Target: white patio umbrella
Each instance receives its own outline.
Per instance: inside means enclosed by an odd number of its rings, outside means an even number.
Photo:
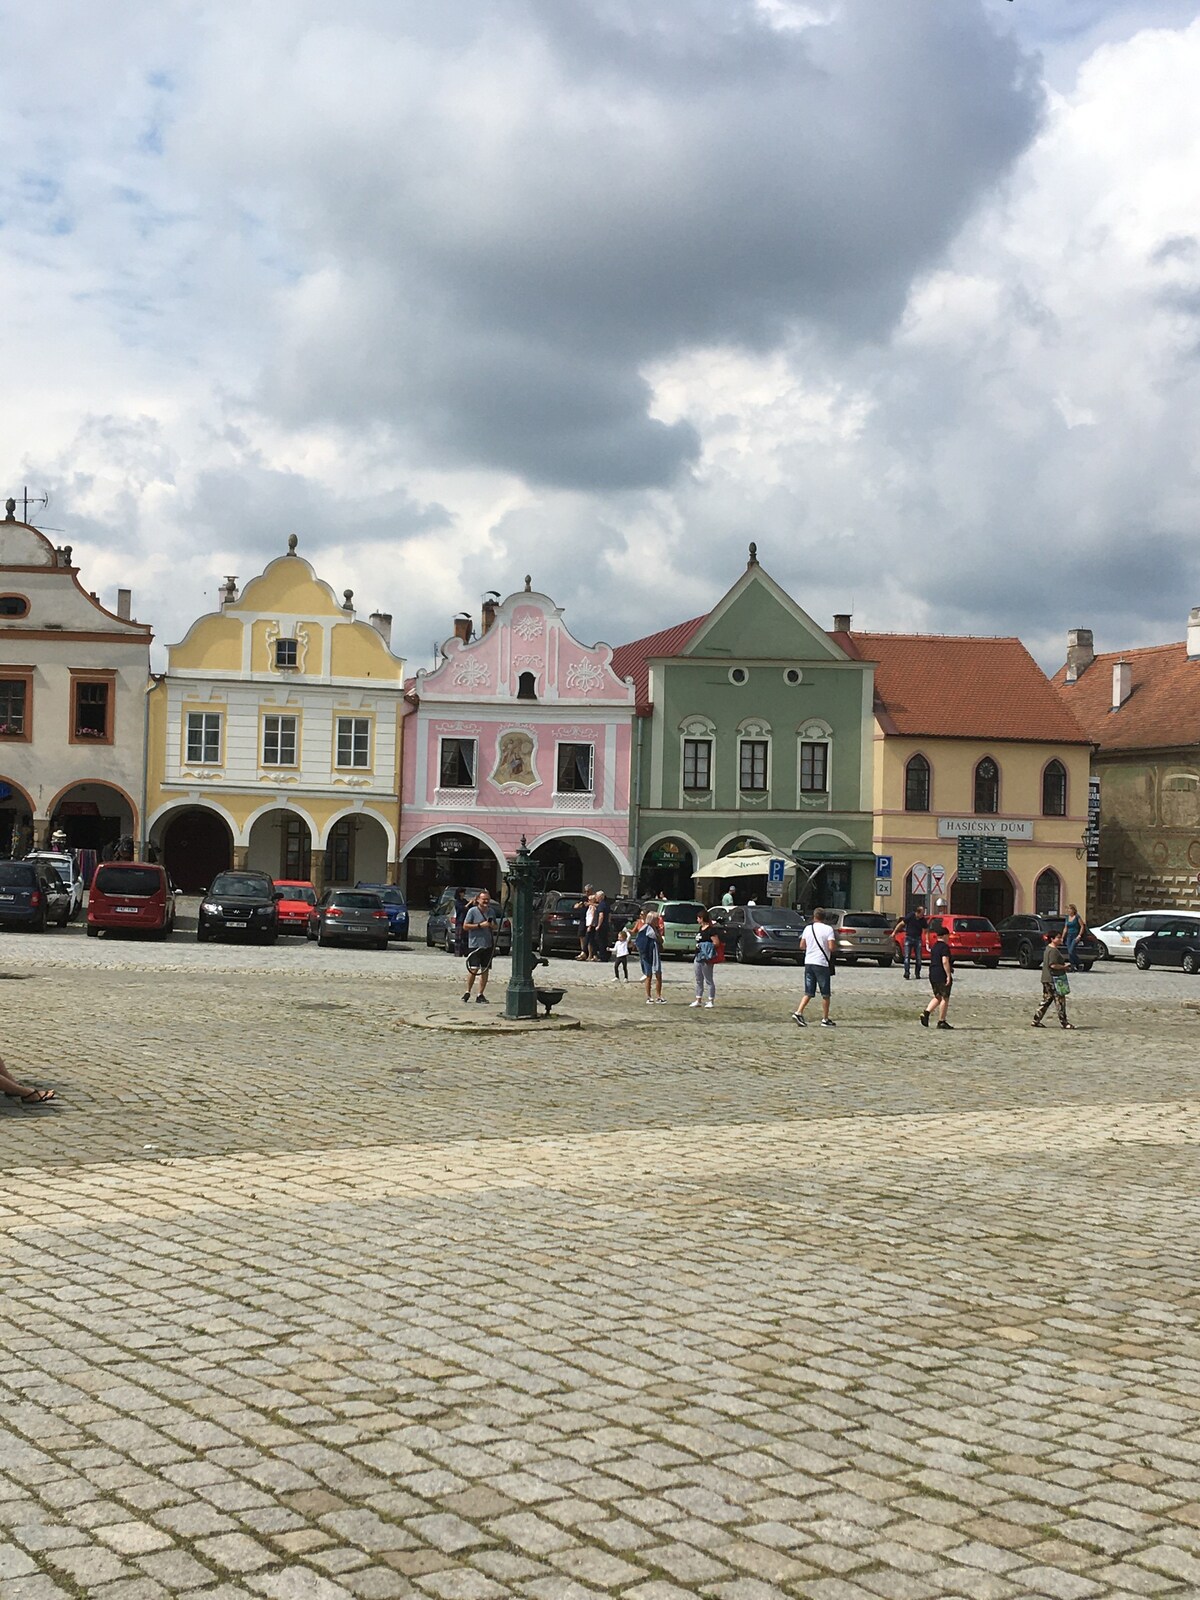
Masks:
[[[785,856],[764,850],[733,852],[699,868],[693,876],[695,881],[718,879],[734,879],[742,877],[767,877],[770,863],[772,859],[783,859],[785,863],[785,880],[795,876],[795,864]]]

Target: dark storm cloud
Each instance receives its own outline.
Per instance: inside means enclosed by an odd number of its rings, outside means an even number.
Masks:
[[[685,420],[668,427],[651,416],[644,369],[687,349],[723,343],[768,350],[796,324],[812,324],[851,342],[884,337],[901,312],[911,286],[1028,143],[1038,122],[1041,92],[1014,44],[992,31],[977,0],[844,0],[820,26],[773,27],[749,0],[672,1],[649,8],[618,0],[495,0],[486,6],[410,6],[397,14],[351,3],[320,41],[333,75],[351,44],[359,75],[351,95],[325,93],[310,35],[275,61],[275,96],[288,110],[216,136],[223,178],[245,193],[269,194],[277,223],[319,267],[286,296],[284,350],[263,375],[266,400],[288,423],[388,424],[440,464],[498,467],[539,483],[603,489],[667,483],[698,454],[698,436]],[[244,77],[250,69],[223,56],[222,69]]]

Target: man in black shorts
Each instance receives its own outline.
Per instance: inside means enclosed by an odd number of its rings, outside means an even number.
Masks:
[[[951,951],[946,939],[943,925],[939,920],[930,923],[930,932],[934,940],[929,956],[928,971],[930,984],[933,992],[931,1000],[920,1016],[921,1026],[928,1027],[931,1014],[938,1012],[937,1028],[953,1031],[946,1018],[953,982],[953,963]]]
[[[485,994],[494,952],[496,922],[488,891],[482,890],[463,918],[468,947],[467,964],[468,977],[467,988],[462,997],[464,1002],[470,1001],[476,977],[480,980],[479,992],[475,1003],[488,1003]]]

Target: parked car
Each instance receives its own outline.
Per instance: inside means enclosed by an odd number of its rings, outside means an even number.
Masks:
[[[940,912],[929,919],[942,925],[954,960],[992,968],[999,966],[1001,950],[1000,937],[990,920],[981,916],[946,912]],[[923,936],[923,952],[927,957],[935,938],[928,927]],[[893,937],[899,957],[903,957],[903,929]]]
[[[160,939],[168,938],[176,924],[176,892],[164,868],[154,863],[103,863],[97,867],[89,890],[86,926],[87,937],[96,937],[105,931],[121,930],[150,933]]]
[[[664,924],[663,956],[674,954],[694,959],[696,946],[697,918],[706,909],[699,901],[688,901],[653,899],[642,903],[641,910],[647,914],[653,912],[661,916]]]
[[[1200,921],[1200,914],[1165,910],[1122,915],[1090,930],[1099,943],[1102,959],[1135,959],[1136,945],[1148,935],[1155,932],[1167,922],[1181,918]]]
[[[214,938],[229,937],[274,944],[278,931],[278,899],[274,883],[270,876],[262,872],[230,870],[219,873],[201,899],[198,916],[197,942],[205,942]]]
[[[438,945],[450,954],[455,953],[453,914],[455,888],[444,889],[430,911],[427,924],[426,941],[427,946]],[[496,954],[503,955],[511,953],[512,920],[503,913],[493,896],[492,905],[498,919]],[[482,891],[477,888],[463,888],[463,893],[468,903]]]
[[[65,925],[70,915],[70,894],[57,874],[42,862],[25,860],[21,861],[0,861],[0,926],[24,926],[36,932],[43,932],[50,921]]]
[[[727,959],[750,963],[781,959],[797,962],[803,962],[801,937],[805,923],[803,917],[795,910],[767,905],[726,908],[725,922],[720,923]],[[691,954],[695,951],[696,929],[694,922],[691,927]]]
[[[29,854],[26,859],[43,863],[55,873],[67,889],[70,897],[70,906],[68,920],[73,920],[81,911],[83,904],[83,881],[74,857],[65,852],[51,851],[36,851]]]
[[[1001,957],[1015,959],[1018,965],[1028,969],[1040,967],[1045,947],[1064,928],[1065,918],[1059,915],[1020,914],[1003,919],[997,928],[1001,941]],[[1089,971],[1096,960],[1100,958],[1099,942],[1089,933],[1080,939],[1076,948],[1076,959],[1083,970]]]
[[[303,880],[275,880],[276,900],[279,932],[307,936],[309,913],[318,900],[315,887],[311,882]]]
[[[379,894],[373,891],[341,889],[328,889],[309,911],[308,936],[322,946],[347,943],[368,943],[378,950],[386,950],[389,942],[389,919]]]
[[[575,909],[582,897],[581,891],[551,890],[533,898],[533,946],[540,955],[561,954],[578,955],[581,923]],[[609,915],[605,949],[598,953],[604,958],[618,930],[637,919],[640,908],[636,901],[619,897],[608,897]]]
[[[894,919],[883,913],[848,910],[840,910],[826,914],[833,920],[835,958],[838,963],[853,965],[860,960],[874,960],[882,967],[891,967],[895,958],[895,947],[892,936]]]
[[[408,939],[410,924],[409,912],[403,895],[399,889],[393,885],[359,882],[355,884],[355,889],[372,891],[378,893],[388,917],[390,936],[403,941]]]
[[[1200,917],[1177,916],[1164,922],[1151,933],[1142,937],[1135,946],[1134,960],[1138,969],[1144,971],[1154,966],[1177,966],[1190,975],[1200,974]]]

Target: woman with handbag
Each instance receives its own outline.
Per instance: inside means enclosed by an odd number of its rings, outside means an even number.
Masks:
[[[1065,932],[1060,930],[1048,943],[1044,953],[1041,971],[1043,1001],[1034,1016],[1032,1025],[1037,1028],[1043,1027],[1043,1019],[1051,1005],[1055,1006],[1061,1027],[1065,1029],[1073,1029],[1074,1025],[1068,1020],[1066,1000],[1070,990],[1068,975],[1068,959],[1063,948]]]

